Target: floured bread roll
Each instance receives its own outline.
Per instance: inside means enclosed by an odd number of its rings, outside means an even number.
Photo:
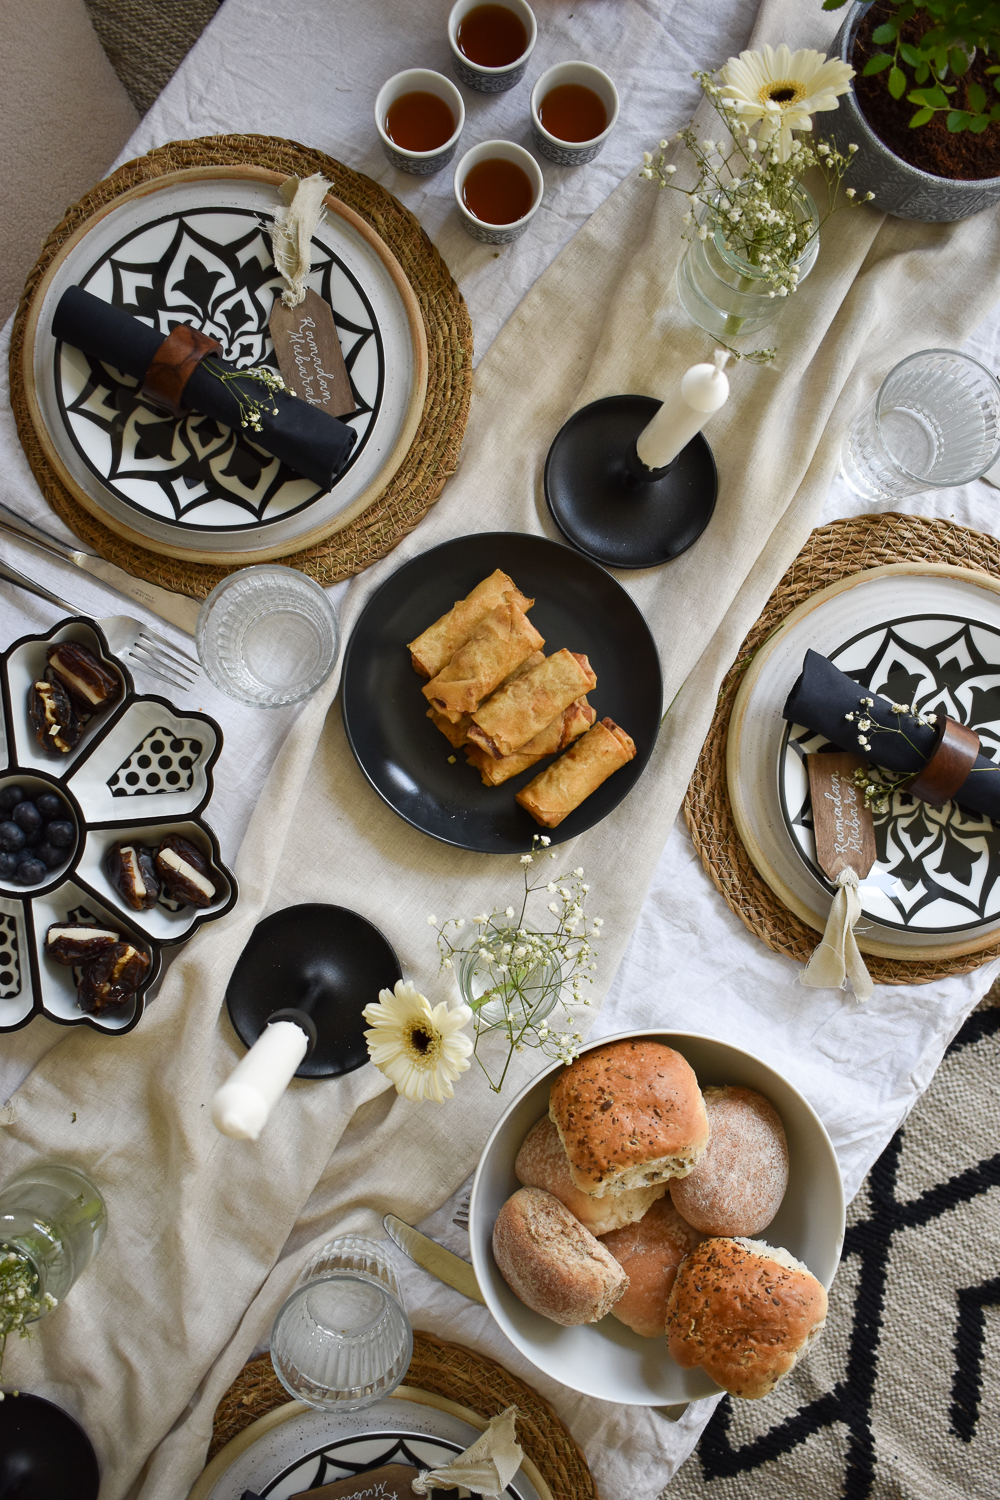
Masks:
[[[589,1051],[568,1066],[551,1087],[549,1112],[567,1152],[574,1184],[582,1191],[598,1197],[628,1189],[649,1186],[689,1172],[704,1152],[710,1132],[704,1104],[694,1071],[680,1053],[662,1043],[642,1038],[614,1043]]]
[[[668,1196],[653,1204],[640,1221],[629,1224],[603,1236],[602,1242],[620,1264],[629,1277],[629,1286],[612,1309],[613,1315],[636,1332],[647,1337],[664,1335],[667,1302],[681,1261],[702,1239],[701,1234],[682,1219]],[[598,1203],[610,1201],[606,1199],[592,1200]]]
[[[700,1245],[681,1262],[668,1303],[666,1321],[670,1355],[685,1369],[700,1365],[712,1379],[734,1396],[755,1400],[771,1392],[819,1335],[827,1315],[827,1294],[819,1281],[786,1250],[744,1238],[712,1238]]]
[[[705,1088],[704,1098],[711,1133],[707,1150],[689,1175],[670,1184],[672,1200],[683,1217],[703,1233],[714,1236],[754,1236],[771,1223],[780,1206],[788,1183],[788,1151],[782,1122],[774,1106],[760,1093],[738,1086]]]
[[[555,1125],[546,1116],[534,1126],[523,1142],[515,1162],[515,1173],[522,1184],[544,1189],[560,1200],[578,1220],[597,1237],[642,1218],[653,1203],[668,1190],[665,1182],[606,1195],[600,1198],[581,1192],[573,1182],[569,1161]]]
[[[628,1285],[628,1277],[609,1251],[552,1195],[535,1187],[522,1187],[503,1205],[493,1230],[493,1251],[496,1264],[516,1296],[534,1311],[566,1327],[599,1321],[606,1315]]]

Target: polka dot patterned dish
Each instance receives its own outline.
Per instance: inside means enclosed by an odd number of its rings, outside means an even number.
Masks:
[[[135,694],[130,673],[109,651],[102,631],[91,621],[80,617],[65,620],[46,635],[20,638],[0,658],[0,842],[7,841],[0,853],[0,1032],[16,1030],[40,1013],[61,1024],[82,1024],[115,1035],[133,1029],[142,1015],[145,993],[159,973],[162,947],[186,941],[199,926],[228,912],[238,899],[235,878],[222,863],[217,838],[201,817],[213,793],[212,771],[222,749],[222,729],[205,714],[177,709],[160,696]],[[64,641],[86,647],[121,684],[121,691],[87,718],[77,743],[65,754],[43,750],[28,714],[29,691],[46,673],[47,650]],[[77,969],[55,961],[45,952],[48,928],[80,925],[108,930],[148,959],[138,988],[123,1001],[89,1014],[80,1007]],[[144,846],[153,858],[168,834],[187,842],[189,857],[204,865],[212,900],[199,907],[172,894],[165,883],[149,909],[134,910],[107,874],[109,852],[115,845]],[[33,803],[42,815],[23,810],[21,803]],[[37,844],[39,858],[28,861]]]

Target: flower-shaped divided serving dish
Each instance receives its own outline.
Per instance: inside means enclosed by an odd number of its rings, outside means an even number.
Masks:
[[[160,696],[136,694],[130,672],[110,654],[104,634],[91,620],[73,616],[44,635],[21,637],[0,658],[0,805],[0,825],[7,828],[16,811],[14,787],[43,810],[60,798],[59,828],[45,847],[47,862],[30,867],[40,878],[28,881],[0,858],[0,1032],[18,1029],[40,1013],[63,1025],[85,1024],[106,1034],[131,1031],[142,1015],[145,993],[159,972],[162,947],[185,941],[199,926],[228,912],[238,899],[235,877],[222,863],[217,838],[201,817],[213,793],[212,769],[222,749],[222,729],[205,714],[178,710]],[[79,741],[65,753],[44,751],[28,714],[31,685],[44,680],[48,650],[59,643],[75,643],[88,649],[122,689],[85,721]],[[45,951],[48,927],[78,923],[110,930],[149,958],[140,983],[124,1002],[89,1013],[81,1008],[78,990],[79,970],[54,961]],[[149,910],[133,910],[105,872],[105,858],[112,844],[133,842],[156,849],[168,835],[178,836],[200,852],[213,896],[204,907],[185,903],[163,891]]]

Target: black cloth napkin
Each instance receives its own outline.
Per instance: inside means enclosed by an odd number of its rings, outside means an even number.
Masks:
[[[936,738],[934,726],[918,724],[912,717],[891,713],[891,701],[864,688],[815,651],[807,651],[802,670],[782,710],[784,719],[818,732],[840,748],[862,756],[872,764],[896,773],[910,774],[920,771],[928,760]],[[962,806],[1000,822],[1000,769],[981,754],[955,798]],[[869,718],[872,726],[866,731],[859,731],[858,720]],[[861,698],[873,697],[873,707],[861,707]],[[869,741],[870,750],[859,744],[859,732]],[[885,731],[903,728],[904,734]],[[847,713],[854,713],[853,721],[846,718]]]
[[[240,404],[224,382],[205,368],[204,362],[195,368],[184,390],[184,405],[237,431],[306,478],[329,491],[348,458],[358,435],[351,426],[286,392],[271,393],[257,381],[246,379],[241,384],[246,397],[261,402],[261,433],[241,427]],[[153,358],[166,336],[120,309],[75,286],[67,289],[57,305],[52,327],[54,337],[142,382]],[[212,354],[208,363],[229,372],[240,373],[238,367]],[[278,416],[271,416],[271,407],[277,406]]]

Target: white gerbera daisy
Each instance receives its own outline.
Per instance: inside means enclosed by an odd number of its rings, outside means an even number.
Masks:
[[[472,1010],[464,1004],[452,1009],[444,1002],[434,1006],[409,982],[397,981],[393,993],[387,989],[380,990],[379,1002],[364,1007],[363,1016],[372,1028],[364,1033],[372,1062],[393,1082],[399,1094],[413,1101],[432,1099],[438,1103],[454,1096],[453,1081],[469,1068],[474,1043],[461,1032],[474,1016]]]
[[[838,108],[838,96],[846,92],[855,71],[846,64],[812,49],[802,49],[792,53],[784,42],[775,50],[766,44],[762,52],[743,51],[738,58],[731,58],[720,71],[723,95],[744,118],[760,121],[759,140],[762,147],[771,144],[777,135],[776,151],[780,161],[787,161],[791,151],[793,130],[812,130],[812,113]]]

